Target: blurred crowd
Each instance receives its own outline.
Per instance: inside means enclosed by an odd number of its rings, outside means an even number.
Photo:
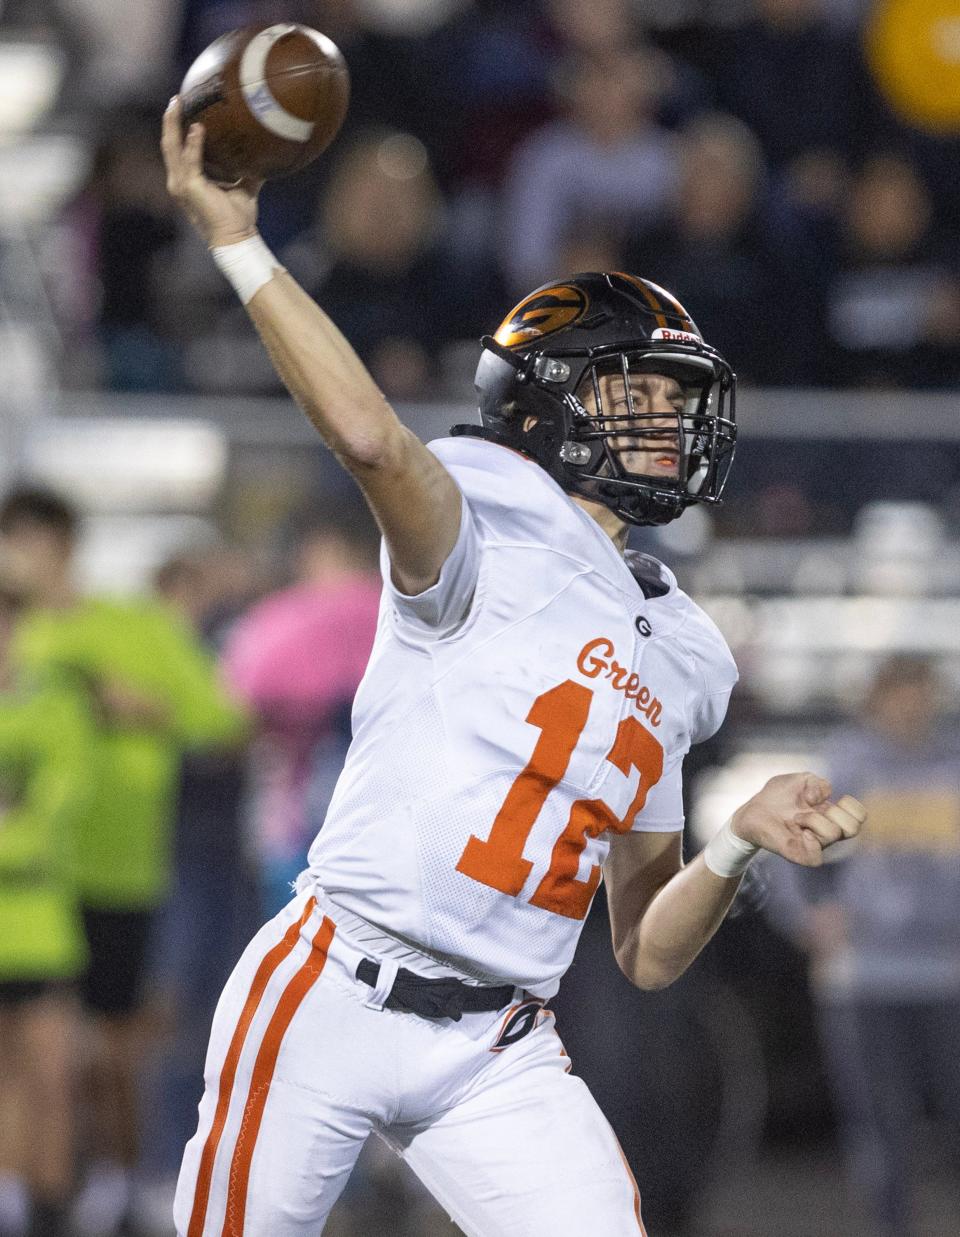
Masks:
[[[249,934],[286,903],[324,813],[350,737],[350,705],[373,641],[380,591],[372,527],[354,507],[304,510],[289,530],[283,573],[270,580],[226,550],[175,555],[156,572],[153,596],[123,600],[82,594],[77,582],[78,512],[54,492],[26,485],[11,489],[0,504],[0,1234],[110,1236],[130,1220],[141,1168],[172,1176],[195,1114],[205,1040],[216,997]]]
[[[60,110],[83,119],[90,171],[49,228],[44,259],[65,350],[60,363],[66,385],[154,391],[274,392],[278,385],[228,289],[180,223],[164,191],[157,147],[158,112],[195,56],[217,35],[249,21],[301,20],[327,32],[342,48],[353,78],[347,123],[333,147],[311,169],[269,186],[262,197],[262,230],[271,247],[340,324],[392,399],[460,397],[469,392],[475,343],[530,288],[573,270],[627,268],[663,284],[692,307],[703,334],[754,384],[943,388],[960,379],[960,245],[952,222],[960,211],[956,166],[960,115],[928,115],[922,86],[910,77],[934,10],[859,0],[736,0],[659,6],[636,0],[252,0],[160,0],[133,13],[119,0],[6,0],[5,29],[46,30],[70,55]],[[917,45],[902,44],[891,10],[913,11]]]

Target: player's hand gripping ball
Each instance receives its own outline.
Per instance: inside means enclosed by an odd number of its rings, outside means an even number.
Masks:
[[[222,35],[199,56],[187,72],[180,90],[184,133],[191,123],[202,123],[205,129],[204,173],[219,184],[234,184],[242,180],[259,181],[299,171],[319,155],[334,139],[346,115],[349,96],[349,73],[342,55],[332,40],[307,26],[289,23],[249,26]]]

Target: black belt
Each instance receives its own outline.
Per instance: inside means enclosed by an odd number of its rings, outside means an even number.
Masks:
[[[425,1018],[448,1018],[458,1022],[464,1012],[491,1012],[501,1009],[512,1001],[515,989],[512,985],[494,986],[472,986],[453,978],[426,978],[404,968],[400,968],[390,992],[384,1000],[385,1008],[415,1013]],[[355,977],[372,987],[377,985],[381,965],[369,959],[363,959],[358,965]]]

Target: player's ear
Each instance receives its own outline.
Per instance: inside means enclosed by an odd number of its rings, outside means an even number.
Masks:
[[[538,422],[538,417],[531,415],[525,416],[522,426],[523,433],[528,433]]]

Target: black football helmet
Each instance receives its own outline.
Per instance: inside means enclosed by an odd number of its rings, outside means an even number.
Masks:
[[[704,342],[690,315],[671,294],[651,282],[626,273],[581,273],[566,281],[542,286],[521,301],[492,336],[485,336],[475,380],[482,426],[455,425],[451,433],[480,436],[513,448],[535,460],[567,491],[606,505],[628,524],[667,524],[693,503],[719,503],[733,458],[736,435],[734,374],[729,364]],[[639,412],[634,399],[643,375],[653,373],[674,379],[680,387],[671,412]]]

